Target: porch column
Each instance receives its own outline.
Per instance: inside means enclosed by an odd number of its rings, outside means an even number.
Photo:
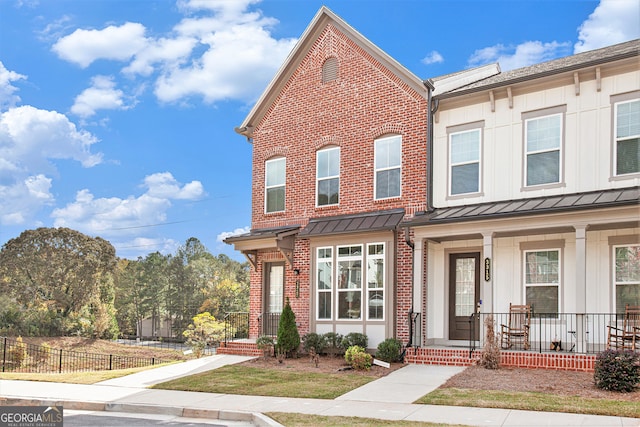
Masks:
[[[576,352],[582,352],[586,351],[585,332],[585,327],[586,297],[587,293],[586,288],[586,232],[587,226],[583,224],[575,226],[575,268],[576,266],[575,277],[576,301],[575,300],[576,314]]]
[[[414,325],[416,329],[413,330],[414,346],[422,346],[422,330],[421,326],[424,321],[425,311],[422,304],[423,298],[423,291],[424,285],[423,280],[424,276],[423,271],[424,266],[423,255],[423,239],[417,237],[414,242],[413,276],[413,296],[412,305],[414,313],[420,313],[420,320]]]
[[[481,275],[481,283],[484,283],[481,287],[481,298],[482,302],[481,311],[484,313],[494,313],[495,311],[493,293],[493,279],[496,271],[492,253],[493,247],[493,238],[495,233],[483,233],[483,258],[481,261],[481,267],[483,273]]]

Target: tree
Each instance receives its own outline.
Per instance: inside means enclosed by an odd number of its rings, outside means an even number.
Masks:
[[[295,315],[292,310],[288,298],[287,299],[280,318],[277,335],[277,350],[279,354],[288,357],[297,351],[300,344],[300,338],[295,319]]]
[[[187,343],[193,347],[198,357],[200,356],[205,347],[217,344],[224,339],[225,329],[225,323],[217,321],[209,312],[204,312],[193,317],[193,323],[189,325],[187,329],[183,332],[183,336],[187,339]]]
[[[0,275],[4,292],[15,300],[29,315],[38,310],[48,312],[47,320],[51,324],[41,325],[41,331],[49,328],[49,333],[55,335],[78,332],[77,318],[80,312],[84,310],[95,316],[96,304],[111,304],[108,290],[116,264],[115,249],[109,242],[99,237],[93,238],[68,228],[39,228],[23,232],[20,236],[5,243],[0,251]],[[113,311],[103,310],[103,314],[109,315]]]

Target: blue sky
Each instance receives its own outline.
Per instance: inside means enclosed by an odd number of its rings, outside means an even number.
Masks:
[[[325,5],[420,78],[426,79],[497,61],[504,71],[640,37],[640,7],[637,0],[566,1],[478,1],[434,0],[409,1],[307,0],[0,0],[0,246],[29,228],[64,226],[111,241],[120,257],[135,258],[156,251],[172,253],[190,237],[197,237],[214,254],[224,253],[237,260],[245,259],[221,240],[230,234],[249,230],[251,212],[251,145],[233,130],[242,121],[321,6]]]

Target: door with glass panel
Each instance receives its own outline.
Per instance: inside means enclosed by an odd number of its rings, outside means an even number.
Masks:
[[[470,317],[475,311],[480,299],[480,253],[475,252],[471,253],[458,253],[449,255],[449,340],[468,340],[471,338],[478,341],[479,333],[479,321],[476,315],[472,320]]]
[[[284,306],[284,263],[267,263],[265,266],[265,286],[264,309],[262,326],[264,335],[276,336],[280,317]]]

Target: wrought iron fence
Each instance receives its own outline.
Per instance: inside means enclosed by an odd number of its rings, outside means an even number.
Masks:
[[[187,344],[185,340],[180,340],[176,338],[156,337],[147,337],[124,336],[114,342],[125,345],[135,346],[150,347],[164,349],[174,350],[183,352],[192,350],[191,346]],[[216,353],[216,346],[207,346],[201,351],[206,355],[212,355]]]
[[[511,342],[509,349],[514,350],[523,350],[542,353],[547,352],[563,352],[585,354],[596,354],[606,349],[607,344],[608,326],[622,325],[622,315],[610,313],[539,313],[533,312],[529,321],[528,342],[523,339]],[[502,339],[509,324],[509,313],[479,313],[479,319],[480,335],[478,345],[482,347],[486,339],[486,332],[485,319],[489,316],[493,316],[495,332],[499,341],[506,348]],[[470,336],[470,349],[477,343]]]
[[[281,315],[280,313],[263,313],[259,318],[260,327],[260,331],[259,335],[273,336],[273,337],[277,336],[278,328]]]
[[[245,312],[232,312],[226,314],[224,318],[225,326],[225,342],[232,341],[238,339],[244,339],[249,337],[249,313]]]
[[[155,358],[144,358],[106,354],[101,354],[77,352],[60,349],[54,349],[47,346],[34,345],[22,342],[14,338],[0,337],[0,354],[2,354],[2,372],[37,373],[55,373],[125,369],[150,366],[166,362]]]

